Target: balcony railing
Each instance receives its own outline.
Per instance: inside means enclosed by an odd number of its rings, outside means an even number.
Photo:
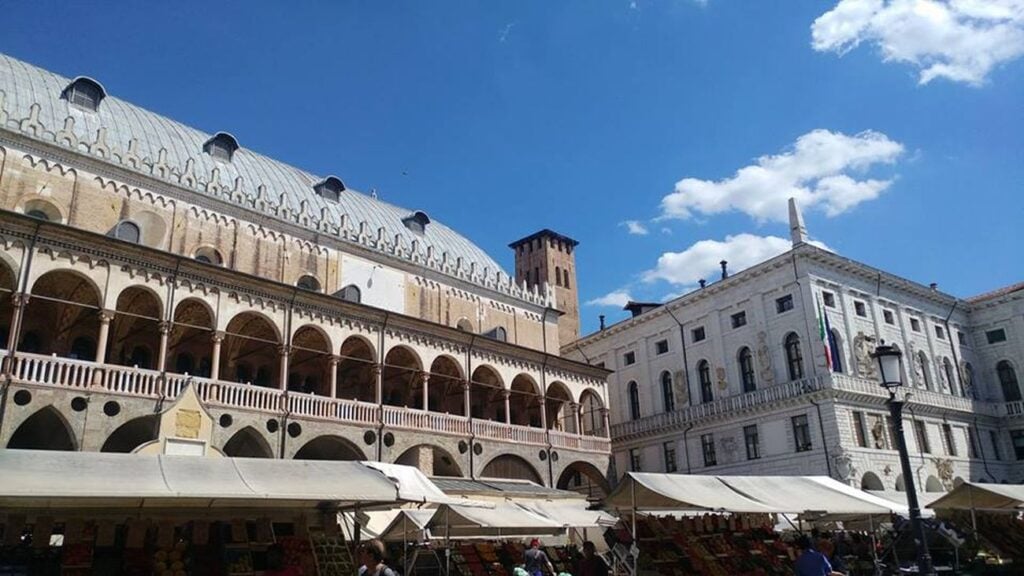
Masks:
[[[1003,405],[1004,416],[1012,418],[1020,418],[1024,417],[1024,401],[1013,401],[1007,402]]]
[[[472,434],[482,438],[526,444],[546,446],[550,440],[552,447],[606,453],[610,452],[610,439],[592,436],[580,436],[563,432],[483,420],[471,420],[462,416],[420,410],[404,407],[382,406],[372,403],[301,393],[179,374],[167,373],[162,378],[160,372],[146,369],[25,353],[17,353],[12,364],[12,376],[15,381],[26,384],[66,388],[102,390],[109,393],[144,398],[175,398],[191,383],[202,402],[210,405],[264,412],[288,412],[295,416],[326,421],[368,425],[383,424],[388,427],[464,436]]]
[[[906,387],[903,392],[911,394],[912,401],[915,405],[919,405],[960,412],[998,415],[996,408],[992,403],[918,388]],[[831,375],[832,387],[837,390],[883,398],[888,396],[888,392],[876,382],[871,380],[835,373]]]

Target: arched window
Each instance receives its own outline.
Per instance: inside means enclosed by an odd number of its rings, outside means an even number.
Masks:
[[[33,218],[44,221],[50,221],[49,215],[45,212],[38,209],[34,209],[27,212],[26,211],[26,215]]]
[[[353,284],[345,286],[340,292],[339,295],[342,300],[357,303],[361,303],[361,290]]]
[[[749,347],[744,347],[739,351],[738,358],[738,362],[740,371],[742,387],[744,393],[752,392],[756,390],[756,382],[753,356]]]
[[[1022,398],[1015,370],[1009,361],[1003,360],[998,363],[996,368],[997,374],[1005,401],[1009,402],[1014,401],[1020,401]]]
[[[100,103],[106,95],[104,88],[96,81],[90,78],[84,77],[78,77],[68,84],[62,92],[61,96],[70,103],[78,107],[94,112],[97,110]]]
[[[631,381],[628,385],[628,389],[630,412],[631,420],[638,420],[640,417],[640,403],[638,387],[637,383],[635,381]]]
[[[701,392],[701,399],[702,403],[708,403],[714,401],[710,367],[709,361],[701,360],[698,364],[698,374]]]
[[[507,330],[503,327],[495,327],[494,334],[494,338],[499,341],[503,342],[507,342]]]
[[[230,162],[234,153],[239,147],[237,140],[230,134],[223,132],[219,132],[203,144],[203,151],[216,159]]]
[[[297,287],[304,290],[318,292],[322,289],[319,281],[316,277],[307,274],[300,277],[297,283]]]
[[[804,373],[803,360],[799,336],[795,333],[790,333],[785,340],[785,349],[789,379],[792,380],[799,380],[804,378]]]
[[[977,399],[977,397],[974,370],[972,364],[968,362],[964,362],[963,366],[964,388],[961,392],[965,398],[969,394],[971,398]]]
[[[949,387],[950,394],[958,395],[958,389],[956,377],[952,364],[949,358],[944,358],[943,363],[943,369],[945,378]]]
[[[916,360],[918,370],[921,376],[922,381],[921,383],[926,389],[931,390],[932,386],[930,379],[928,362],[927,357],[923,351],[919,351]]]
[[[556,286],[562,286],[562,272],[560,267],[556,266],[555,269],[555,280]]]
[[[563,286],[566,288],[570,288],[570,282],[569,273],[568,269],[564,269],[566,270],[563,270]]]
[[[672,385],[672,379],[671,374],[667,371],[663,371],[660,378],[665,412],[671,412],[675,410],[675,404],[674,393]]]
[[[201,247],[196,252],[194,257],[196,261],[202,262],[207,264],[220,265],[224,262],[219,252],[215,249],[211,247]]]
[[[461,318],[457,323],[457,329],[464,332],[473,332],[473,327],[471,322],[466,318]]]
[[[842,352],[840,344],[840,339],[836,330],[832,329],[828,334],[829,342],[829,347],[833,372],[839,373],[843,373]]]
[[[123,221],[118,224],[115,235],[118,239],[136,244],[140,242],[141,234],[139,226],[133,222],[127,221]]]

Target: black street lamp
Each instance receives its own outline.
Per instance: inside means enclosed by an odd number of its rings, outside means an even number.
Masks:
[[[911,466],[904,436],[902,413],[905,402],[897,397],[897,392],[902,387],[901,352],[896,346],[886,345],[882,342],[872,354],[878,364],[882,386],[890,393],[888,402],[905,485],[911,523],[918,555],[917,559],[919,574],[933,576],[935,573],[928,547],[923,525]]]

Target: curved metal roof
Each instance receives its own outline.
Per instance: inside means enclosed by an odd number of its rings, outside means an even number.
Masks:
[[[348,189],[341,192],[337,203],[321,198],[312,187],[324,179],[242,147],[235,151],[230,162],[218,160],[203,152],[203,145],[213,136],[108,95],[104,97],[95,113],[71,104],[60,96],[71,80],[0,53],[0,127],[106,159],[113,164],[255,210],[262,211],[278,219],[337,236],[391,256],[397,256],[452,276],[503,292],[528,301],[543,304],[548,297],[515,285],[496,261],[468,239],[432,218],[422,235],[407,228],[402,221],[415,212]]]

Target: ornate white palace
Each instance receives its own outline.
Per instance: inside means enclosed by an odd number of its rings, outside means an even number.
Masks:
[[[545,485],[607,487],[610,446],[604,369],[560,357],[555,281],[517,282],[475,244],[420,211],[406,210],[349,189],[337,177],[318,177],[244,149],[227,133],[208,135],[107,95],[101,84],[88,78],[67,79],[0,54],[0,346],[5,344],[0,401],[0,447],[122,452],[151,451],[276,458],[366,459],[413,464],[433,475],[529,479]],[[544,236],[544,249],[563,250],[561,243]]]

